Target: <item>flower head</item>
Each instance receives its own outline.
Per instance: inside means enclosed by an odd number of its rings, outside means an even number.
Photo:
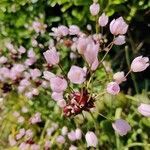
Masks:
[[[138,108],[139,114],[140,112],[143,116],[150,117],[150,105],[148,104],[141,103],[139,107]]]

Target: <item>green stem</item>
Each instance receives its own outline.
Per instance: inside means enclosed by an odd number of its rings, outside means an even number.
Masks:
[[[134,87],[137,94],[139,93],[139,91],[136,81],[135,76],[131,71],[131,77],[133,81]],[[130,68],[130,62],[128,49],[126,46],[125,51],[126,60],[129,70]]]
[[[139,146],[144,147],[145,146],[150,148],[150,144],[143,143],[139,143],[138,142],[130,144],[125,147],[125,150],[129,150],[127,149],[131,147],[135,147]]]

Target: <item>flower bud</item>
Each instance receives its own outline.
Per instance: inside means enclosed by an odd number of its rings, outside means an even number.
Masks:
[[[71,82],[75,84],[82,84],[85,80],[86,72],[81,68],[77,66],[72,66],[69,72],[68,73],[68,77]]]
[[[46,60],[49,65],[55,65],[59,63],[59,54],[56,50],[55,48],[50,49],[52,50],[48,50],[45,52],[43,54]]]
[[[104,15],[106,14],[104,12],[99,18],[98,23],[99,21],[99,25],[103,27],[107,25],[108,21],[108,16]]]
[[[114,39],[114,44],[117,45],[123,45],[125,42],[125,36],[121,35],[120,35]]]
[[[75,141],[76,139],[76,135],[75,131],[72,131],[68,133],[68,137],[70,141]]]
[[[64,108],[66,106],[66,102],[63,98],[62,100],[57,101],[57,105],[61,108]]]
[[[90,5],[90,13],[94,16],[95,16],[99,13],[100,9],[100,5],[97,3],[92,3],[94,4]]]
[[[118,72],[113,75],[113,79],[114,79],[116,83],[120,84],[121,83],[124,81],[126,81],[126,79],[124,75],[124,74],[123,70],[122,72]]]
[[[116,123],[112,123],[112,126],[117,133],[121,136],[123,136],[127,134],[131,129],[130,125],[124,120],[122,119],[118,119],[114,122]]]
[[[125,22],[122,17],[117,18],[119,19],[115,19],[111,21],[110,26],[110,30],[113,35],[125,34],[127,32],[128,26]]]
[[[63,92],[59,93],[55,92],[53,92],[51,96],[55,101],[63,100]]]
[[[63,144],[65,143],[65,138],[64,137],[60,135],[60,136],[57,137],[56,140],[58,143]]]
[[[81,32],[80,31],[79,27],[75,25],[71,25],[69,28],[69,34],[72,35],[77,35]]]
[[[149,63],[149,58],[147,57],[140,56],[136,57],[132,62],[131,65],[131,70],[134,72],[140,72],[145,70],[149,65],[148,61]]]
[[[69,150],[77,150],[77,147],[73,145],[72,144],[69,148]]]
[[[108,82],[107,88],[107,92],[110,94],[115,95],[119,93],[120,92],[120,88],[118,84],[119,83],[114,82],[110,82],[109,84]]]
[[[139,114],[140,112],[143,116],[150,117],[150,105],[148,104],[141,103],[139,107],[138,108]]]
[[[78,139],[79,141],[82,137],[82,133],[81,129],[77,128],[75,131],[77,141]]]
[[[98,143],[98,140],[94,132],[90,131],[88,131],[85,136],[86,141],[87,143],[87,147],[93,146],[91,147],[96,147]]]
[[[65,136],[65,134],[66,136],[68,132],[68,128],[65,126],[64,126],[61,131],[61,134]]]

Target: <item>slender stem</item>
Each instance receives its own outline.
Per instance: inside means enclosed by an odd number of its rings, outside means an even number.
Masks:
[[[150,144],[142,143],[135,142],[135,143],[130,144],[125,147],[125,150],[128,150],[128,148],[133,147],[140,146],[144,147],[145,146],[150,148]]]
[[[139,93],[138,87],[136,81],[135,76],[131,71],[131,77],[133,81],[134,86],[136,93]],[[130,67],[130,61],[129,57],[128,48],[125,48],[125,52],[126,60],[128,67],[129,69]]]

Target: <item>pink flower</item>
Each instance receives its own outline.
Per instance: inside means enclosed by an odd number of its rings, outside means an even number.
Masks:
[[[8,59],[4,56],[3,56],[1,57],[0,58],[0,64],[2,64],[6,63]]]
[[[140,72],[145,70],[149,65],[148,61],[149,63],[149,58],[147,57],[140,56],[136,57],[132,62],[131,65],[131,70],[134,72]]]
[[[68,133],[68,137],[70,141],[75,141],[76,139],[76,135],[75,131],[72,131]]]
[[[67,81],[64,79],[60,77],[57,76],[50,79],[50,86],[53,92],[55,92],[59,93],[65,91],[67,87]]]
[[[41,119],[41,115],[38,111],[37,113],[33,115],[30,119],[31,124],[35,124],[41,122],[42,120]]]
[[[65,136],[65,134],[66,136],[68,132],[68,128],[65,126],[64,126],[61,131],[61,134]]]
[[[87,46],[85,53],[84,51],[84,56],[86,60],[91,68],[91,70],[95,70],[98,66],[99,63],[98,60],[99,44],[89,43]]]
[[[58,100],[57,103],[57,104],[60,108],[64,108],[66,106],[66,102],[63,98],[62,100]]]
[[[77,147],[73,145],[72,144],[69,148],[69,150],[77,150]]]
[[[72,35],[78,35],[80,32],[80,28],[79,27],[75,25],[71,25],[70,27],[69,25],[69,34]]]
[[[34,21],[32,25],[32,26],[36,33],[40,33],[38,32],[44,33],[45,32],[45,28],[48,26],[40,22],[36,21]]]
[[[18,134],[16,136],[17,141],[18,140],[22,138],[25,134],[25,129],[23,128],[21,129],[20,129]]]
[[[82,138],[82,133],[81,129],[77,128],[75,131],[76,139],[79,140]]]
[[[107,92],[110,94],[115,95],[119,93],[120,92],[120,88],[118,84],[119,83],[114,82],[110,82],[109,84],[108,82],[107,88]]]
[[[82,37],[80,37],[77,42],[77,49],[79,54],[83,54],[86,49],[87,45],[87,39]]]
[[[48,50],[45,52],[43,54],[46,60],[49,65],[55,65],[59,63],[59,54],[54,47],[50,50]]]
[[[69,71],[68,73],[68,77],[71,82],[75,84],[82,84],[85,80],[86,72],[80,67],[76,66],[72,66]]]
[[[43,74],[44,75],[43,78],[49,81],[50,81],[51,78],[56,76],[51,72],[49,71],[44,71]]]
[[[140,112],[143,116],[150,117],[150,105],[148,104],[141,103],[139,107],[138,108],[139,114]]]
[[[120,35],[114,39],[114,44],[117,45],[123,45],[125,42],[125,36],[121,35]]]
[[[127,81],[126,80],[123,70],[122,72],[118,72],[113,75],[113,80],[114,78],[115,82],[119,84],[123,82],[123,81]]]
[[[108,16],[104,15],[106,14],[104,12],[99,18],[98,23],[99,21],[99,25],[103,27],[107,25],[108,21]]]
[[[18,50],[19,53],[22,54],[26,52],[26,49],[22,46],[20,46]]]
[[[31,58],[35,58],[36,56],[35,51],[34,53],[33,49],[30,49],[27,54],[28,57]]]
[[[90,13],[94,16],[95,16],[99,13],[100,9],[100,5],[97,3],[92,3],[94,4],[90,5]]]
[[[51,96],[55,101],[63,100],[63,92],[59,93],[55,92],[53,92]]]
[[[96,147],[98,143],[98,140],[94,132],[90,131],[88,131],[85,136],[86,141],[87,143],[87,147],[93,146],[91,147]]]
[[[113,35],[125,34],[127,32],[128,26],[125,22],[122,17],[117,18],[119,19],[115,19],[111,21],[110,26],[110,30]]]
[[[41,71],[39,69],[35,68],[36,69],[30,69],[30,73],[33,80],[34,80],[41,76]]]
[[[30,147],[31,150],[40,150],[40,145],[36,144],[32,144]]]
[[[65,143],[65,138],[64,137],[60,135],[60,136],[57,137],[56,140],[58,143],[63,144]]]
[[[67,36],[69,34],[69,30],[66,26],[62,25],[57,28],[52,28],[52,31],[55,33],[53,35],[57,37]]]
[[[124,120],[122,119],[118,119],[114,122],[116,123],[112,123],[112,126],[117,133],[121,136],[123,136],[127,134],[131,129],[130,125]]]

